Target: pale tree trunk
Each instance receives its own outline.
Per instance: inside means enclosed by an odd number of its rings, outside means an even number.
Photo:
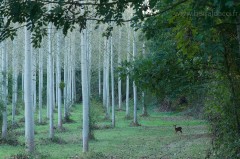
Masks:
[[[122,108],[122,91],[121,86],[122,88],[122,82],[120,77],[120,73],[118,73],[118,106],[120,111]],[[119,51],[118,49],[118,65],[120,68],[121,62],[121,28],[119,28],[119,38],[118,45],[119,43],[118,47]]]
[[[32,95],[33,97],[32,90],[32,82],[31,84],[32,78],[32,62],[31,43],[31,35],[29,29],[28,31],[26,26],[25,28],[25,49],[24,76],[24,92],[25,110],[25,140],[26,148],[27,152],[32,153],[34,150],[34,123],[33,106]]]
[[[129,75],[127,75],[126,80],[126,118],[129,118],[130,117],[129,106]],[[127,47],[127,62],[131,61],[130,60],[130,30],[129,32],[130,28],[128,31]]]
[[[103,59],[103,104],[106,110],[106,102],[107,104],[106,99],[107,99],[106,96],[106,57],[107,43],[107,39],[105,39],[104,44]]]
[[[67,59],[68,57],[67,53],[64,53],[64,85],[65,83],[64,92],[64,119],[66,120],[68,118],[67,109],[67,83],[68,83],[67,79],[67,75],[68,61]]]
[[[2,126],[2,138],[5,139],[6,139],[7,135],[7,129],[8,125],[7,120],[7,61],[6,63],[7,54],[6,41],[2,42],[2,99],[3,105],[2,116],[3,118],[2,123],[3,121]]]
[[[53,111],[56,106],[56,100],[55,96],[56,98],[54,86],[55,84],[55,73],[53,72],[55,72],[54,68],[55,68],[54,64],[55,66],[55,61],[53,57],[54,57],[54,53],[50,54],[52,55],[52,91],[53,105]],[[53,47],[53,45],[51,46]],[[51,49],[53,50],[53,48]]]
[[[61,100],[62,96],[61,98],[61,90],[60,86],[61,80],[61,67],[60,62],[61,50],[60,46],[61,46],[60,42],[61,38],[60,36],[60,32],[57,32],[57,49],[56,64],[56,78],[57,94],[57,98],[58,114],[58,128],[62,129],[62,112],[61,105],[62,105]]]
[[[50,61],[49,56],[50,53],[48,51],[47,56],[47,93],[46,91],[47,95],[47,117],[49,120],[50,108],[50,102],[49,104],[50,98],[50,80],[49,73],[50,67],[49,69],[50,63],[49,65]]]
[[[134,125],[138,125],[137,116],[137,86],[135,85],[135,81],[133,81],[133,88],[134,102],[134,121],[133,119]],[[133,37],[133,61],[135,61],[135,57],[137,53],[136,42],[136,34],[134,30]]]
[[[99,97],[101,97],[101,90],[102,92],[101,87],[101,54],[100,56],[101,50],[101,43],[99,40],[98,53],[98,79],[99,93]]]
[[[49,138],[52,139],[53,139],[54,135],[54,130],[53,113],[53,92],[52,94],[53,88],[53,65],[52,48],[52,37],[51,39],[52,33],[52,26],[50,23],[48,26],[48,56],[49,62],[48,71],[49,81],[48,80],[49,84]]]
[[[75,57],[76,59],[75,54],[76,50],[75,49],[75,44],[76,38],[74,33],[73,37],[73,41],[72,52],[72,79],[71,77],[72,81],[72,86],[71,91],[72,89],[72,96],[71,94],[72,99],[71,99],[72,101],[72,103],[73,105],[76,100],[76,85],[75,72],[76,62]]]
[[[43,53],[41,47],[39,50],[39,94],[38,92],[39,98],[39,107],[38,120],[41,125],[42,121],[42,99],[43,83]]]
[[[32,73],[33,77],[32,80],[32,84],[33,98],[33,105],[34,111],[35,113],[36,107],[36,54],[34,49],[32,48],[34,47],[31,47],[32,53]]]
[[[69,114],[69,109],[71,105],[71,87],[72,81],[71,79],[72,75],[71,77],[72,65],[72,59],[71,44],[71,37],[69,37],[69,42],[68,46],[69,44],[68,57],[68,71],[67,78],[68,76],[67,91],[67,114]]]
[[[110,95],[109,80],[109,58],[110,54],[109,56],[110,51],[109,38],[107,41],[106,47],[107,45],[106,54],[106,85],[105,83],[106,87],[106,117],[104,118],[109,119],[110,117]]]
[[[6,96],[7,100],[6,101],[8,106],[8,72],[6,72]],[[6,55],[6,60],[5,58],[6,62],[6,70],[8,70],[8,52]]]
[[[17,102],[18,88],[18,64],[16,54],[16,42],[17,41],[13,40],[13,50],[12,55],[16,55],[11,58],[13,58],[12,61],[13,77],[12,95],[12,125],[16,124],[15,123],[16,107]]]
[[[146,92],[144,91],[142,91],[142,107],[143,105],[142,112],[142,116],[148,116],[147,108],[146,105],[145,100]],[[145,42],[143,42],[143,48],[142,53],[144,59],[145,57]]]
[[[88,59],[89,71],[88,69],[89,76],[88,74],[89,80],[89,95],[91,98],[91,86],[90,88],[91,84],[91,79],[92,63],[92,46],[91,42],[92,38],[92,24],[90,21],[88,25],[89,26],[87,40],[88,38],[87,50],[88,48]]]
[[[87,31],[88,30],[84,29],[81,34],[81,70],[82,88],[82,92],[83,110],[83,128],[82,132],[83,148],[83,152],[87,152],[89,147],[89,109],[90,105],[89,94],[89,79],[88,74],[89,76],[88,69],[89,69],[88,60],[87,50],[86,46],[87,40],[86,35],[87,37]]]
[[[111,45],[110,43],[111,47],[111,51],[110,49],[111,53],[111,82],[112,98],[112,127],[115,127],[115,99],[114,95],[115,97],[114,92],[114,68],[113,63],[114,65],[113,61],[114,57],[112,56],[114,55],[113,50],[113,40],[112,36],[110,37]]]

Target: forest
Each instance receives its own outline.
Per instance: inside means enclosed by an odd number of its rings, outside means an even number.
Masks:
[[[0,159],[135,159],[240,159],[240,1],[233,0],[102,0],[0,0],[0,59],[1,63],[0,84]]]

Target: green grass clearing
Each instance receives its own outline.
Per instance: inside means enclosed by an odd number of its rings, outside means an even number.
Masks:
[[[124,111],[116,111],[116,128],[95,130],[95,134],[96,140],[90,141],[90,157],[92,153],[97,158],[121,158],[125,159],[136,158],[149,158],[178,159],[183,158],[200,159],[205,158],[207,152],[211,145],[210,142],[210,136],[208,132],[207,123],[203,120],[196,120],[191,117],[184,116],[174,113],[163,113],[155,112],[149,109],[150,117],[139,117],[139,123],[142,125],[138,127],[129,127],[131,120],[124,119],[125,113]],[[36,134],[35,137],[36,149],[37,153],[44,155],[45,158],[54,159],[77,158],[82,155],[82,143],[81,136],[82,130],[81,126],[82,122],[82,106],[78,104],[71,108],[71,118],[76,122],[64,124],[65,131],[60,131],[56,129],[55,134],[61,141],[60,143],[55,143],[48,140],[48,125],[40,125],[36,124],[35,129]],[[21,145],[14,146],[6,145],[0,145],[0,158],[8,158],[13,155],[24,153],[24,126],[22,123],[19,128],[14,129],[17,138]],[[175,124],[183,127],[183,134],[176,134],[173,125]],[[99,125],[110,125],[111,121],[103,121],[104,115],[105,114],[101,113]],[[17,118],[18,120],[24,117],[20,112]],[[55,112],[55,125],[57,125],[57,115]],[[46,114],[46,110],[44,110],[44,114]],[[139,109],[139,115],[141,112]],[[37,120],[37,114],[35,118]]]

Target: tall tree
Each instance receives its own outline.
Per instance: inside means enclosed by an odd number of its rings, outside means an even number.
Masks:
[[[42,102],[43,104],[42,100],[43,102],[42,96],[43,92],[42,94],[43,88],[43,53],[42,48],[40,48],[38,49],[39,57],[39,70],[38,72],[39,80],[38,84],[39,82],[38,90],[39,88],[38,93],[39,97],[38,98],[39,102],[38,103],[39,107],[38,120],[39,123],[42,123]]]
[[[7,135],[7,129],[8,125],[7,120],[7,64],[6,60],[7,56],[7,51],[6,42],[5,40],[2,44],[2,99],[3,105],[2,116],[3,118],[2,123],[3,121],[2,126],[2,138],[5,139],[6,139]]]
[[[54,135],[54,124],[53,120],[54,116],[53,111],[54,108],[53,103],[53,92],[52,94],[53,88],[53,63],[52,46],[52,37],[51,39],[52,33],[52,25],[53,24],[49,23],[48,30],[48,72],[47,76],[49,77],[48,83],[49,81],[49,88],[48,92],[49,98],[49,110],[48,108],[49,112],[49,138],[52,139],[53,139]],[[49,6],[50,8],[50,5]]]
[[[99,50],[98,55],[98,83],[99,93],[99,97],[101,97],[102,90],[101,89],[101,42],[99,39],[98,44],[98,52]]]
[[[122,108],[122,91],[121,86],[122,88],[122,82],[120,77],[120,73],[118,73],[118,107],[120,111]],[[122,48],[121,43],[121,39],[122,41],[121,37],[122,33],[121,32],[121,27],[119,27],[119,34],[118,49],[118,65],[120,68],[121,62],[121,49],[122,51],[121,46]]]
[[[112,100],[112,104],[111,102],[112,106],[112,127],[115,127],[115,95],[114,90],[115,92],[114,87],[114,63],[113,58],[114,60],[113,44],[113,38],[111,35],[110,39],[110,43],[111,49],[110,48],[111,54],[111,86]]]
[[[145,97],[145,91],[142,91],[142,116],[148,116],[147,107],[146,108]],[[145,56],[145,42],[143,42],[142,51],[142,55],[144,59]]]
[[[13,40],[12,44],[13,44],[12,54],[15,54],[15,56],[12,57],[12,62],[13,76],[12,81],[13,79],[12,86],[13,84],[12,89],[12,123],[14,126],[15,122],[16,108],[18,93],[18,60],[17,62],[18,57],[16,57],[16,44],[16,40]]]
[[[81,70],[82,88],[82,92],[83,110],[83,128],[82,132],[83,144],[83,152],[87,152],[89,147],[89,109],[90,105],[89,94],[89,79],[88,75],[89,75],[88,71],[89,67],[88,63],[87,46],[86,48],[87,38],[87,29],[84,29],[81,33]]]
[[[126,80],[126,118],[129,118],[130,117],[129,106],[129,75],[127,75]],[[127,62],[131,61],[130,60],[130,29],[128,29],[127,44]]]
[[[133,121],[134,125],[138,125],[137,116],[137,87],[135,83],[135,81],[133,81],[133,88],[134,102],[134,117]],[[133,61],[135,61],[136,54],[137,54],[136,39],[136,33],[134,30],[133,35]]]
[[[31,84],[32,78],[32,61],[31,44],[31,40],[30,42],[31,36],[30,31],[25,26],[25,53],[24,72],[24,94],[25,112],[25,141],[26,147],[27,152],[32,153],[34,150],[34,123],[33,108],[33,104],[32,95],[33,97],[32,90],[32,82]]]
[[[60,66],[61,60],[60,62],[61,56],[61,43],[60,43],[61,41],[60,32],[57,32],[57,48],[56,65],[56,69],[57,73],[56,73],[57,93],[57,98],[58,114],[58,128],[62,129],[62,111],[61,107],[62,103],[61,101],[62,97],[61,92],[62,94],[61,90],[62,91],[60,86],[61,82],[61,64]]]

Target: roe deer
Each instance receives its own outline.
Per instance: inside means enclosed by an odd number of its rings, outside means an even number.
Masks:
[[[182,127],[176,127],[176,125],[174,125],[176,133],[178,132],[178,131],[182,133]]]

